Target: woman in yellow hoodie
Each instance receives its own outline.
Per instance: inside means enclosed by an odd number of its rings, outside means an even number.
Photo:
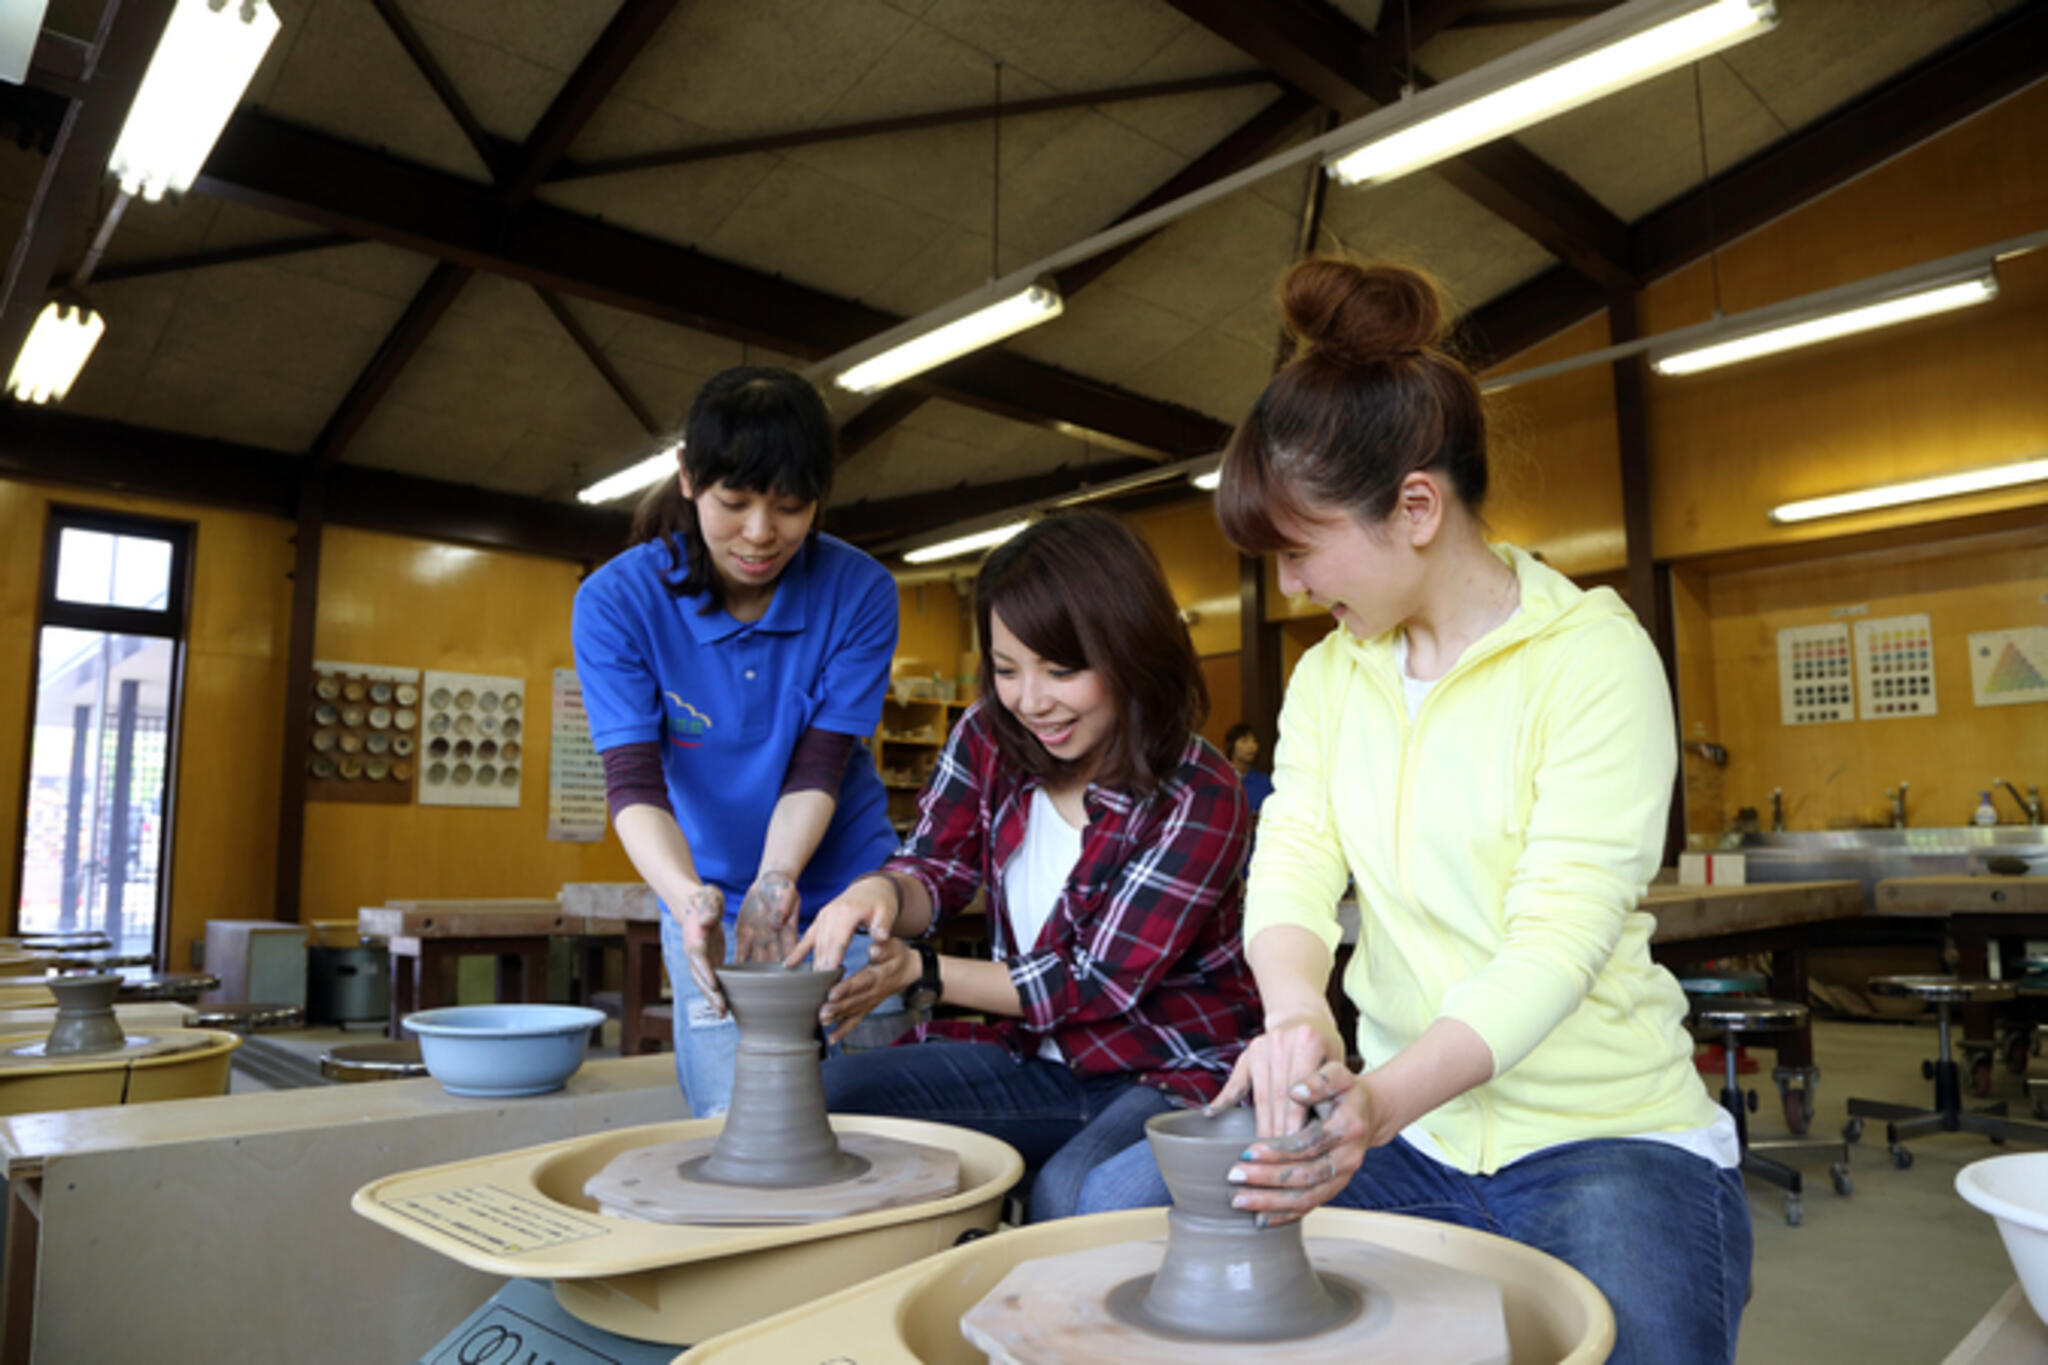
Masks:
[[[1649,957],[1652,918],[1635,907],[1660,858],[1678,746],[1665,677],[1649,639],[1611,590],[1584,591],[1520,550],[1486,542],[1479,513],[1487,487],[1485,412],[1472,374],[1440,349],[1443,309],[1427,279],[1406,269],[1316,258],[1291,269],[1281,295],[1299,349],[1236,431],[1224,462],[1217,514],[1228,537],[1246,553],[1278,555],[1281,588],[1327,606],[1341,626],[1301,658],[1284,697],[1274,778],[1251,867],[1243,929],[1266,1020],[1215,1105],[1252,1098],[1261,1136],[1231,1175],[1245,1187],[1236,1205],[1287,1221],[1323,1204],[1418,1214],[1500,1233],[1561,1257],[1600,1286],[1617,1314],[1617,1361],[1730,1362],[1748,1283],[1751,1237],[1733,1124],[1697,1079],[1678,983]],[[1100,1165],[1083,1189],[1082,1213],[1166,1201],[1142,1146]],[[1347,875],[1356,884],[1361,923],[1343,987],[1359,1013],[1356,1074],[1325,998]]]

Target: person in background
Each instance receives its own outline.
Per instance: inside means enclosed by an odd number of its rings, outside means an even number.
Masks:
[[[1259,755],[1260,745],[1254,729],[1249,723],[1241,721],[1229,728],[1225,735],[1224,752],[1245,789],[1251,813],[1255,818],[1273,788],[1272,778],[1254,766]]]
[[[1614,1362],[1731,1362],[1750,1274],[1751,1232],[1733,1123],[1698,1082],[1680,987],[1649,955],[1653,919],[1635,908],[1660,859],[1678,749],[1669,693],[1657,653],[1627,607],[1609,590],[1584,592],[1522,551],[1487,542],[1480,516],[1487,487],[1486,414],[1472,374],[1440,348],[1445,313],[1430,282],[1410,270],[1316,258],[1294,266],[1281,287],[1285,317],[1302,346],[1232,436],[1216,500],[1220,525],[1243,554],[1277,554],[1281,589],[1328,607],[1340,627],[1302,656],[1283,698],[1275,775],[1251,868],[1244,928],[1265,1022],[1216,1104],[1255,1103],[1260,1136],[1233,1170],[1237,1206],[1283,1222],[1324,1204],[1412,1214],[1491,1231],[1542,1249],[1579,1269],[1607,1296],[1619,1325]],[[1100,1167],[1083,1191],[1082,1212],[1166,1201],[1149,1153],[1140,1145]],[[1343,984],[1359,1015],[1354,1073],[1324,994],[1340,932],[1334,906],[1350,874],[1363,920]]]
[[[821,1014],[841,1034],[867,1011],[907,990],[918,1005],[958,1005],[989,1022],[932,1021],[895,1047],[828,1059],[823,1084],[831,1112],[920,1116],[999,1136],[1021,1152],[1030,1175],[1029,1216],[1035,1221],[1072,1214],[1082,1179],[1099,1160],[1137,1140],[1151,1115],[1214,1098],[1255,1022],[1256,1000],[1239,939],[1240,879],[1248,823],[1243,791],[1226,761],[1195,732],[1208,700],[1195,652],[1154,557],[1126,526],[1101,512],[1080,512],[1043,519],[989,555],[976,577],[975,608],[983,653],[980,700],[957,722],[920,797],[918,825],[896,855],[821,911],[789,960],[831,967],[868,935],[869,965],[835,986]],[[963,908],[984,892],[995,960],[937,954],[930,934]]]
[[[743,366],[715,375],[696,396],[686,422],[677,476],[657,486],[636,512],[631,547],[589,577],[577,594],[571,629],[594,745],[603,755],[610,817],[634,866],[662,900],[662,951],[675,996],[674,1039],[679,1080],[696,1117],[723,1114],[729,1102],[737,1036],[718,989],[715,968],[727,961],[779,961],[794,944],[809,909],[826,904],[894,848],[884,791],[861,739],[878,727],[897,636],[898,600],[892,579],[874,559],[815,529],[819,509],[829,492],[836,455],[829,413],[812,385],[788,370]],[[850,948],[850,969],[864,961],[865,941]]]

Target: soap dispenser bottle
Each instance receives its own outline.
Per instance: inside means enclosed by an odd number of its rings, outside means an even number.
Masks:
[[[1980,803],[1973,815],[1973,823],[1978,826],[1995,826],[1998,822],[1998,815],[1989,791],[1980,792]]]

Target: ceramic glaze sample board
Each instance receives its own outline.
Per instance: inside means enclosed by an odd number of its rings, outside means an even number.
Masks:
[[[1968,641],[1974,703],[1981,707],[2048,702],[2048,627],[2039,626],[1969,634]]]
[[[1854,629],[1861,717],[1866,720],[1932,716],[1938,712],[1930,619],[1925,613],[1856,622]]]
[[[1782,724],[1789,726],[1853,720],[1855,715],[1855,692],[1851,662],[1849,629],[1845,624],[1838,623],[1778,630],[1777,635]]]
[[[423,805],[515,808],[519,805],[526,739],[525,681],[520,678],[427,670],[421,682],[422,737],[418,770],[418,802]]]

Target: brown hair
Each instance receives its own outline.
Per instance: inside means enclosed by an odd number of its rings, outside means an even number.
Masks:
[[[1443,349],[1446,311],[1431,279],[1408,267],[1312,256],[1291,267],[1279,286],[1286,324],[1299,352],[1270,382],[1227,445],[1216,502],[1217,518],[1227,538],[1244,553],[1263,554],[1296,547],[1276,524],[1276,515],[1298,523],[1317,519],[1318,509],[1342,508],[1372,527],[1393,513],[1401,480],[1420,469],[1443,474],[1464,506],[1477,515],[1488,489],[1486,419],[1478,387],[1469,369]]]
[[[770,492],[821,505],[829,495],[837,459],[835,434],[826,405],[814,386],[796,372],[772,367],[742,366],[719,372],[700,389],[687,416],[678,461],[698,495],[717,485],[750,492]],[[704,594],[706,614],[724,607],[724,585],[699,535],[696,508],[673,475],[666,475],[644,496],[634,511],[628,546],[659,539],[668,555],[663,585],[675,598]]]
[[[983,650],[979,683],[1004,760],[1038,777],[1056,777],[1072,770],[1072,765],[1054,757],[997,699],[990,618],[999,611],[1008,630],[1037,655],[1061,666],[1095,671],[1106,688],[1119,716],[1093,780],[1103,785],[1147,795],[1174,771],[1189,737],[1207,715],[1208,693],[1191,640],[1152,551],[1127,526],[1103,512],[1086,510],[1053,515],[1031,526],[987,556],[976,579],[975,609]]]

